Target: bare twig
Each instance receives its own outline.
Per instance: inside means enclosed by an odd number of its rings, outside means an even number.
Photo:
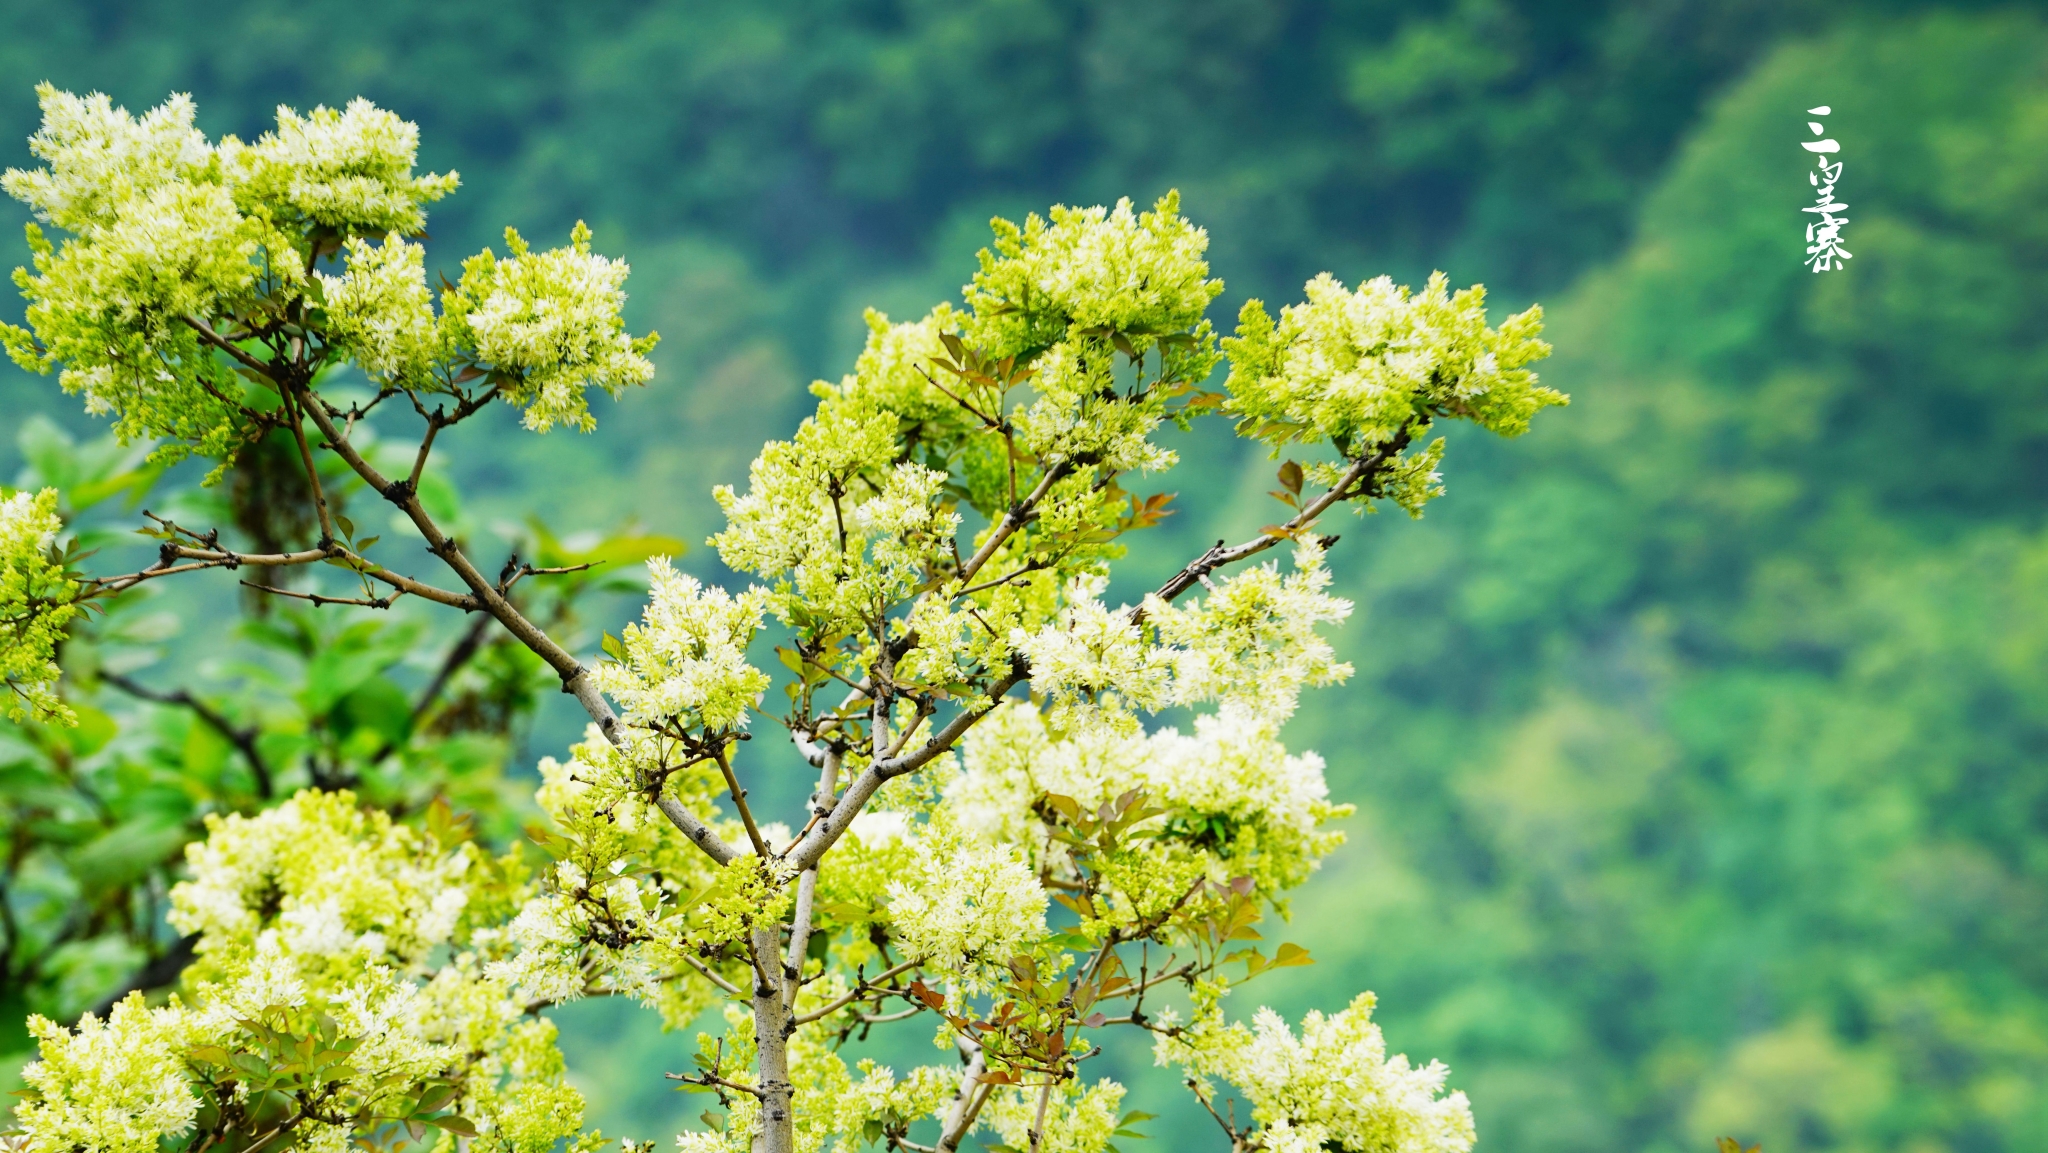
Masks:
[[[729,995],[738,996],[743,995],[743,990],[694,957],[685,953],[682,958],[702,976]]]
[[[365,607],[382,610],[389,609],[403,593],[399,590],[380,598],[334,597],[321,594],[301,592],[243,581],[242,586],[263,593],[308,601],[316,606],[335,605]]]
[[[756,1087],[736,1082],[709,1074],[689,1075],[670,1072],[664,1074],[665,1078],[689,1084],[711,1087],[715,1086],[747,1094],[759,1098],[765,1097],[763,1092]]]
[[[296,394],[295,390],[287,387],[282,392],[287,419],[300,454],[302,464],[313,499],[324,542],[335,540],[334,524],[325,494],[312,456],[299,411],[305,407],[304,398]]]
[[[1275,532],[1268,532],[1238,545],[1225,547],[1221,542],[1192,561],[1161,586],[1154,595],[1164,601],[1171,602],[1216,569],[1266,551],[1309,525],[1333,504],[1356,496],[1368,490],[1377,473],[1388,465],[1407,444],[1405,433],[1373,453],[1354,462],[1331,488],[1302,509]],[[1144,620],[1145,612],[1142,602],[1132,610],[1130,620],[1135,624]]]
[[[1041,1089],[1032,1126],[1029,1132],[1029,1153],[1038,1153],[1043,1141],[1045,1119],[1051,1095],[1055,1082],[1053,1078],[1049,1077]]]
[[[314,405],[307,410],[332,450],[364,481],[402,511],[427,541],[428,549],[454,570],[471,592],[478,607],[494,616],[512,635],[549,665],[562,680],[564,691],[573,694],[607,739],[619,744],[624,738],[618,730],[618,717],[576,658],[525,616],[506,598],[429,516],[413,490],[384,476],[342,435],[324,406]],[[658,798],[657,805],[696,845],[721,864],[733,859],[735,851],[672,797]]]
[[[920,962],[906,961],[889,968],[872,980],[862,979],[855,989],[819,1008],[793,1018],[794,1023],[798,1025],[808,1024],[826,1018],[851,1004],[877,992],[881,992],[885,995],[901,995],[904,991],[885,983],[917,967]]]

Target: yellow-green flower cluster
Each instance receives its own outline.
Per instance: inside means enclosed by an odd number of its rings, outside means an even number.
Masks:
[[[1224,285],[1208,277],[1206,232],[1180,217],[1178,193],[1169,193],[1149,212],[1137,214],[1127,198],[1111,209],[1052,207],[1049,220],[1032,213],[1021,227],[1001,218],[993,220],[994,246],[979,253],[980,267],[962,296],[973,314],[963,329],[967,340],[989,356],[1002,357],[1048,348],[1085,329],[1121,332],[1142,348],[1159,336],[1193,328]]]
[[[534,254],[515,230],[506,229],[509,256],[501,261],[488,249],[466,261],[456,292],[443,295],[445,342],[503,374],[502,393],[507,401],[523,409],[525,427],[542,433],[560,424],[588,431],[596,426],[585,395],[594,386],[617,398],[627,386],[646,384],[654,370],[646,355],[659,339],[655,334],[636,339],[626,332],[622,314],[629,265],[591,253],[589,230],[580,220],[572,231],[571,246]]]
[[[17,722],[29,718],[70,722],[73,716],[54,691],[60,672],[54,656],[65,626],[77,610],[78,585],[50,555],[62,525],[56,509],[56,490],[46,488],[34,493],[22,491],[0,497],[0,673],[9,692],[7,716]]]
[[[182,932],[202,934],[200,949],[208,959],[200,972],[230,971],[265,937],[276,937],[292,957],[389,966],[415,972],[438,946],[466,944],[470,907],[495,880],[491,865],[471,842],[447,848],[380,811],[357,808],[353,794],[304,791],[257,817],[209,815],[207,838],[186,848],[190,878],[172,888],[170,922]]]
[[[713,491],[728,519],[728,528],[710,540],[729,567],[779,580],[770,606],[784,622],[811,620],[813,633],[857,632],[881,619],[887,610],[923,583],[930,568],[949,553],[960,518],[941,497],[946,474],[913,462],[897,461],[897,417],[864,396],[827,398],[790,441],[770,443],[752,465],[749,490],[743,497],[726,485]]]
[[[735,925],[787,906],[781,885],[763,886],[755,858],[747,855],[723,871],[674,833],[651,799],[656,779],[661,789],[731,838],[740,830],[717,818],[709,799],[721,780],[716,769],[701,763],[682,769],[663,769],[675,752],[665,739],[642,728],[626,728],[623,749],[606,740],[593,726],[565,763],[546,757],[539,766],[544,781],[536,797],[560,834],[548,841],[556,858],[548,887],[526,901],[505,931],[515,954],[492,964],[491,973],[536,1001],[561,1002],[583,997],[595,981],[599,989],[630,995],[659,1010],[672,1028],[692,1020],[716,996],[711,985],[697,976],[684,957],[705,955],[736,938]]]
[[[9,326],[5,333],[10,354],[25,367],[44,372],[61,365],[65,390],[84,394],[90,411],[112,413],[123,437],[169,437],[168,453],[223,454],[231,444],[240,383],[200,341],[193,323],[223,326],[266,294],[283,303],[304,292],[308,227],[416,230],[423,219],[419,206],[451,190],[455,177],[411,176],[416,129],[358,100],[343,114],[321,109],[305,120],[281,108],[278,131],[248,146],[228,137],[215,149],[194,126],[193,102],[181,95],[137,119],[99,94],[81,98],[45,84],[38,89],[45,122],[30,144],[45,169],[9,171],[0,183],[44,220],[73,234],[56,248],[31,227],[36,274],[17,269],[16,280],[28,298],[30,331]]]
[[[770,679],[746,660],[745,650],[761,624],[768,591],[756,587],[736,597],[675,571],[666,556],[649,559],[650,595],[641,624],[628,624],[622,632],[622,660],[600,665],[592,671],[593,682],[617,703],[629,724],[719,733],[747,727],[748,710],[758,705]]]
[[[484,956],[500,947],[496,928],[523,892],[516,868],[392,822],[383,813],[358,811],[350,794],[302,792],[264,815],[210,820],[209,840],[188,850],[192,878],[173,889],[172,923],[200,935],[200,962],[186,974],[186,994],[154,1009],[132,996],[102,1022],[88,1015],[74,1031],[33,1018],[41,1058],[23,1073],[28,1092],[15,1117],[34,1153],[145,1153],[196,1124],[203,1053],[224,1061],[262,1052],[252,1022],[296,1036],[324,1028],[349,1044],[347,1063],[334,1066],[327,1100],[355,1104],[301,1120],[293,1143],[317,1150],[342,1150],[354,1135],[348,1116],[389,1117],[434,1079],[447,1078],[457,1090],[450,1107],[477,1129],[476,1147],[499,1153],[542,1153],[582,1127],[582,1098],[566,1084],[551,1025],[530,1020],[503,982],[485,973]]]
[[[1319,1153],[1324,1149],[1380,1150],[1386,1153],[1469,1153],[1476,1136],[1467,1099],[1462,1092],[1443,1093],[1448,1071],[1439,1061],[1413,1068],[1404,1055],[1388,1056],[1380,1028],[1371,1021],[1374,995],[1364,992],[1339,1014],[1308,1013],[1298,1038],[1271,1009],[1260,1009],[1252,1029],[1208,1016],[1178,1033],[1160,1033],[1155,1052],[1159,1065],[1177,1065],[1203,1081],[1216,1076],[1235,1086],[1253,1104],[1253,1118],[1261,1125],[1253,1140],[1270,1153]]]
[[[0,184],[69,236],[56,246],[30,226],[34,270],[14,275],[28,301],[28,327],[0,326],[10,356],[35,372],[61,368],[63,388],[84,395],[89,411],[112,414],[123,438],[164,438],[160,454],[225,456],[238,440],[245,384],[217,344],[271,340],[246,350],[258,362],[281,356],[283,322],[315,359],[356,358],[373,378],[395,387],[432,390],[484,373],[506,401],[523,409],[528,428],[592,427],[585,392],[593,386],[614,394],[650,378],[653,337],[631,338],[621,317],[627,266],[590,253],[588,231],[579,224],[569,247],[535,254],[510,232],[511,257],[475,256],[434,317],[418,247],[402,241],[424,227],[424,207],[456,188],[456,175],[413,174],[418,129],[362,100],[304,115],[280,107],[275,130],[247,145],[229,136],[212,146],[194,126],[193,102],[180,95],[137,119],[99,94],[81,98],[46,85],[38,89],[45,121],[30,146],[45,168],[8,171]],[[308,276],[319,256],[340,249],[348,259],[342,275]]]
[[[1120,471],[1164,469],[1174,464],[1175,455],[1147,439],[1164,416],[1166,398],[1158,388],[1121,393],[1116,361],[1120,350],[1133,363],[1152,353],[1156,377],[1198,383],[1215,364],[1214,337],[1202,314],[1224,285],[1207,276],[1206,233],[1178,215],[1178,193],[1169,193],[1149,213],[1135,214],[1127,198],[1112,209],[1053,207],[1049,220],[1031,214],[1022,227],[997,218],[994,249],[980,252],[981,267],[962,295],[971,313],[962,326],[963,338],[988,358],[1034,357],[1036,398],[1012,415],[1023,446],[1046,462],[1081,461]]]
[[[820,397],[857,396],[918,429],[920,439],[928,443],[956,440],[971,428],[971,415],[939,386],[940,372],[933,365],[950,356],[941,336],[959,334],[963,317],[948,303],[940,303],[922,320],[892,324],[887,315],[871,308],[862,314],[870,333],[853,371],[835,386],[822,381],[814,383],[811,391]]]
[[[1247,302],[1241,313],[1237,337],[1223,342],[1232,362],[1227,410],[1240,414],[1271,443],[1324,440],[1366,448],[1389,442],[1427,409],[1464,418],[1503,435],[1519,435],[1540,408],[1565,402],[1562,394],[1536,384],[1536,374],[1523,366],[1548,354],[1549,346],[1537,338],[1541,330],[1540,305],[1510,317],[1497,331],[1486,325],[1484,289],[1477,286],[1451,294],[1440,271],[1417,294],[1381,276],[1352,291],[1326,273],[1306,283],[1306,303],[1285,307],[1277,325],[1258,301]]]
[[[1477,286],[1451,294],[1440,271],[1417,294],[1381,276],[1351,292],[1326,272],[1306,284],[1306,302],[1284,308],[1277,324],[1256,299],[1242,308],[1236,337],[1223,342],[1232,364],[1225,409],[1242,417],[1239,432],[1274,444],[1330,442],[1352,460],[1408,442],[1435,417],[1465,419],[1507,437],[1521,434],[1541,408],[1568,403],[1564,394],[1540,385],[1528,364],[1549,354],[1550,346],[1538,338],[1543,323],[1540,305],[1510,317],[1496,330],[1486,325],[1484,288]],[[1441,447],[1432,445],[1426,461],[1403,456],[1381,491],[1414,514],[1440,490],[1434,471]]]
[[[445,360],[442,336],[426,280],[423,247],[389,235],[380,244],[361,237],[350,237],[344,248],[346,262],[343,274],[314,273],[322,286],[330,341],[351,356],[371,379],[402,387],[433,388],[433,371]]]
[[[94,1153],[156,1153],[160,1136],[186,1130],[198,1109],[181,1061],[182,1040],[172,1022],[148,1009],[138,993],[114,1005],[105,1023],[88,1013],[75,1032],[39,1016],[30,1018],[29,1027],[39,1046],[39,1058],[21,1071],[27,1096],[15,1110],[16,1123],[39,1153],[88,1149]]]

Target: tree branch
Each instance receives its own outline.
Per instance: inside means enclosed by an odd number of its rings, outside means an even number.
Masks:
[[[742,996],[743,990],[711,969],[696,958],[684,953],[683,960],[710,982],[728,994],[734,996]]]
[[[746,792],[738,783],[724,745],[719,743],[714,750],[714,760],[718,765],[758,858],[764,862],[771,858],[771,853],[760,833],[746,799]]]
[[[288,597],[307,601],[316,606],[333,605],[364,607],[387,611],[403,593],[394,592],[384,597],[375,598],[359,597],[336,597],[320,594],[303,592],[243,581],[242,586],[264,594]]]
[[[195,331],[204,342],[224,351],[270,383],[271,387],[279,390],[272,366],[252,356],[235,344],[222,337],[203,321],[186,314],[179,319]]]
[[[162,704],[175,705],[189,709],[201,720],[227,738],[249,763],[259,797],[267,800],[273,796],[274,784],[271,769],[255,743],[261,729],[255,726],[244,728],[235,726],[223,715],[184,689],[166,693],[151,689],[123,675],[102,670],[100,674],[101,680],[132,696]]]
[[[888,780],[917,770],[949,749],[976,723],[991,712],[1011,688],[1026,679],[1028,672],[1020,662],[991,688],[989,706],[979,709],[963,710],[916,750],[900,756],[872,762],[848,788],[825,819],[817,824],[788,857],[800,869],[816,864],[845,831],[877,789]]]
[[[1061,461],[1048,470],[1029,494],[1006,511],[982,546],[962,567],[956,577],[965,585],[992,558],[1005,541],[1030,520],[1037,506],[1056,483],[1072,471],[1075,462],[1070,459]]]
[[[765,1094],[758,1088],[729,1080],[709,1074],[691,1075],[667,1072],[664,1078],[690,1084],[708,1087],[716,1086],[750,1095],[762,1099]]]
[[[609,741],[622,746],[619,719],[576,658],[520,612],[437,526],[409,485],[391,481],[362,456],[335,425],[323,404],[312,404],[307,411],[333,451],[337,453],[363,481],[400,509],[427,540],[428,550],[443,560],[470,590],[478,606],[496,619],[518,640],[546,662],[561,679],[565,690],[576,698]],[[663,796],[656,803],[680,830],[721,865],[738,854],[675,799]]]
[[[974,1125],[981,1109],[993,1087],[982,1083],[981,1078],[986,1069],[984,1052],[980,1044],[960,1037],[955,1042],[967,1058],[958,1091],[942,1123],[941,1135],[935,1147],[936,1153],[954,1153]]]
[[[298,409],[310,407],[294,389],[287,387],[282,393],[287,416],[315,504],[317,517],[322,531],[322,542],[335,540],[334,525],[326,497],[311,452]]]
[[[720,837],[676,798],[662,792],[655,798],[655,805],[683,834],[720,865],[725,865],[740,855],[738,851]]]
[[[815,863],[801,871],[797,896],[791,922],[790,937],[785,963],[785,1006],[792,1011],[801,982],[802,968],[807,954],[814,916],[814,905],[819,866]],[[822,820],[820,813],[829,811],[830,802],[836,792],[840,766],[839,756],[828,752],[820,771],[818,785],[811,799],[812,821]]]
[[[874,992],[880,991],[887,995],[902,995],[902,991],[886,985],[888,981],[919,966],[920,962],[906,961],[889,968],[872,980],[862,979],[856,988],[824,1006],[793,1018],[796,1025],[809,1024],[823,1019]]]
[[[1225,547],[1222,543],[1206,551],[1173,576],[1152,595],[1170,603],[1215,569],[1264,552],[1309,525],[1333,504],[1361,494],[1353,489],[1369,490],[1371,481],[1407,444],[1405,433],[1373,454],[1355,461],[1333,486],[1283,525],[1281,533],[1267,533],[1238,545]],[[1131,611],[1132,624],[1143,622],[1145,612],[1142,602]]]

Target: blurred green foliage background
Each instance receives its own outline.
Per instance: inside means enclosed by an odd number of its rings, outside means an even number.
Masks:
[[[1345,524],[1333,562],[1360,611],[1341,637],[1358,677],[1310,698],[1289,739],[1326,755],[1336,797],[1360,805],[1349,843],[1296,903],[1294,932],[1321,960],[1243,992],[1295,1013],[1374,988],[1392,1046],[1450,1063],[1496,1153],[1703,1149],[1728,1132],[1767,1149],[1982,1153],[2048,1149],[2048,250],[2048,17],[2020,8],[1916,3],[1164,0],[766,0],[750,4],[180,0],[41,4],[0,2],[0,160],[25,165],[36,81],[107,92],[134,110],[189,90],[208,132],[260,133],[272,109],[368,97],[421,123],[424,167],[461,169],[466,188],[433,213],[430,257],[452,265],[510,223],[549,243],[580,217],[633,266],[633,324],[663,332],[656,385],[602,411],[592,437],[495,432],[449,447],[481,524],[537,509],[559,526],[643,526],[698,542],[715,525],[709,485],[740,479],[759,442],[795,426],[808,380],[850,368],[866,303],[908,316],[957,293],[990,216],[1181,189],[1188,214],[1211,229],[1223,320],[1248,296],[1290,301],[1313,273],[1484,281],[1502,310],[1544,300],[1558,352],[1544,376],[1576,399],[1521,442],[1455,441],[1430,517]],[[611,1133],[665,1138],[694,1107],[659,1082],[691,1045],[602,1004],[564,1014],[596,1121]],[[1272,463],[1211,427],[1192,434],[1209,465],[1163,479],[1183,511],[1134,555],[1128,589],[1147,587],[1201,545],[1263,524]],[[1806,107],[1825,103],[1844,150],[1850,267],[1817,277],[1802,266]],[[1218,1144],[1135,1049],[1105,1060],[1139,1089],[1160,1147]],[[6,370],[0,409],[92,429],[53,383]],[[545,712],[528,759],[574,734],[568,714]],[[0,476],[23,466],[12,435],[0,437]],[[684,567],[725,579],[701,547]]]

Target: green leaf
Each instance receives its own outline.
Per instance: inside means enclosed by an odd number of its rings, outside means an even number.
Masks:
[[[473,1123],[460,1115],[450,1114],[445,1116],[423,1119],[427,1124],[458,1135],[473,1138],[478,1135]]]
[[[444,1084],[428,1088],[420,1097],[415,1108],[416,1113],[429,1113],[441,1110],[456,1096],[457,1090],[455,1086]]]
[[[1284,942],[1278,946],[1270,967],[1275,968],[1312,965],[1314,961],[1307,949],[1291,942]]]
[[[571,554],[569,563],[602,563],[625,564],[638,563],[655,556],[679,557],[687,551],[687,542],[675,537],[650,534],[635,534],[606,538],[590,549],[578,554]]]

